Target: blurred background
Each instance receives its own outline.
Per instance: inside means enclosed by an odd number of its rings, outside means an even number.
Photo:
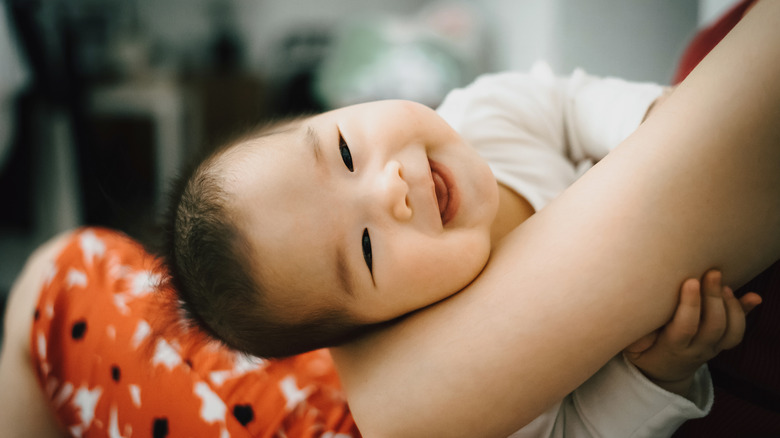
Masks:
[[[436,107],[449,89],[467,84],[480,73],[511,69],[526,70],[537,60],[545,60],[561,75],[581,66],[591,73],[667,84],[683,48],[698,26],[707,23],[735,2],[728,0],[487,0],[481,1],[387,0],[0,0],[0,301],[4,299],[30,251],[54,234],[85,224],[110,226],[141,238],[164,205],[167,183],[188,159],[265,120],[301,112],[320,111],[352,103],[383,98],[411,99]]]

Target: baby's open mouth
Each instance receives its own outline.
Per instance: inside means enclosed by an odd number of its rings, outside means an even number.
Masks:
[[[440,215],[443,226],[447,224],[457,213],[459,201],[458,194],[452,175],[448,168],[434,161],[429,159],[431,174],[434,185],[434,189]]]
[[[446,184],[443,178],[436,171],[432,169],[432,177],[434,184],[435,192],[440,214],[443,215],[446,210],[449,200],[449,192]]]

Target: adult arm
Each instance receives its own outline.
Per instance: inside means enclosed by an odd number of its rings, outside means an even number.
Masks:
[[[780,2],[760,2],[638,131],[555,201],[508,236],[495,251],[482,275],[462,292],[437,305],[413,315],[391,328],[334,351],[357,423],[366,436],[506,436],[520,428],[586,380],[627,344],[666,322],[674,310],[681,281],[715,266],[723,270],[725,282],[737,287],[780,256],[780,125],[780,31],[775,24],[780,14]]]
[[[538,63],[528,72],[507,72],[484,75],[468,86],[451,92],[437,111],[457,131],[487,160],[499,182],[528,199],[537,211],[557,196],[596,161],[604,157],[639,126],[652,103],[662,95],[665,87],[650,83],[636,83],[615,78],[590,76],[578,68],[571,76],[557,77],[545,63]],[[571,436],[669,436],[685,420],[703,416],[707,411],[709,397],[698,403],[665,391],[650,382],[628,362],[617,356],[596,375],[609,374],[612,392],[600,391],[599,385],[583,385],[572,394],[516,433],[512,437]],[[601,409],[606,401],[614,408],[606,422]],[[706,373],[696,382],[711,387]],[[695,394],[712,394],[697,384]]]
[[[551,434],[521,435],[536,438],[543,436],[656,437],[670,437],[685,420],[702,417],[708,413],[713,401],[712,385],[705,363],[721,351],[736,346],[742,339],[745,327],[745,314],[762,300],[756,293],[749,293],[738,299],[721,281],[721,272],[712,270],[705,273],[701,280],[689,279],[684,282],[673,318],[651,338],[645,337],[630,347],[631,351],[614,358],[595,375],[564,399]],[[524,431],[540,421],[537,419],[520,431]]]

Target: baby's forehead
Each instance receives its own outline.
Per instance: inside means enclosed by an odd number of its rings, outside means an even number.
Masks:
[[[300,129],[314,116],[312,115],[302,115],[272,122],[259,126],[254,129],[246,136],[245,140],[250,142],[256,140],[268,139],[291,133]]]
[[[296,142],[296,129],[290,125],[288,129],[275,131],[238,142],[222,152],[216,159],[210,172],[217,180],[228,201],[226,205],[233,216],[243,222],[249,221],[249,226],[259,206],[268,204],[259,200],[271,202],[285,186],[287,174],[279,171],[280,162],[295,160],[286,151],[294,152],[295,148],[288,148],[291,142]]]
[[[278,147],[282,147],[290,142],[294,138],[295,134],[306,128],[306,123],[312,116],[303,116],[292,119],[276,122],[272,124],[256,128],[245,135],[232,142],[229,146],[225,148],[222,154],[224,159],[228,160],[237,154],[252,152],[258,149]]]
[[[214,166],[223,176],[235,178],[238,171],[254,161],[248,158],[259,156],[262,160],[263,151],[268,148],[283,147],[284,143],[289,143],[292,134],[297,130],[297,126],[288,125],[283,128],[270,131],[264,130],[253,135],[248,135],[243,138],[236,141],[226,147],[215,157]]]

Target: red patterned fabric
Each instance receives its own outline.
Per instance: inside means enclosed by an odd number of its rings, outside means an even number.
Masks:
[[[756,1],[754,0],[745,0],[735,5],[716,21],[707,27],[700,30],[694,37],[682,55],[675,73],[672,79],[672,84],[677,84],[683,80],[695,67],[728,33],[740,20],[749,7]]]
[[[325,349],[279,361],[264,361],[240,356],[169,325],[171,318],[156,318],[159,313],[157,262],[135,242],[117,232],[88,227],[73,234],[51,268],[40,295],[31,332],[33,359],[39,380],[65,430],[73,436],[96,437],[184,437],[351,437],[359,435],[345,401],[331,357]]]

